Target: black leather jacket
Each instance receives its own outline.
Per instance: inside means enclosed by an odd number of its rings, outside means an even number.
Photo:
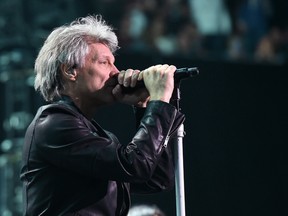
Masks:
[[[130,193],[154,193],[174,186],[174,172],[170,145],[166,147],[168,139],[184,120],[184,116],[171,105],[160,101],[151,101],[145,110],[137,110],[136,114],[140,123],[136,133],[131,142],[125,145],[121,144],[113,134],[104,130],[94,121],[90,121],[82,115],[81,111],[69,100],[62,100],[53,104],[42,106],[39,110],[26,132],[23,153],[23,163],[21,171],[21,178],[24,190],[24,216],[52,216],[73,215],[94,216],[127,215],[130,204]]]

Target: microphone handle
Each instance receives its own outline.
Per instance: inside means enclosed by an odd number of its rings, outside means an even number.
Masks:
[[[175,73],[174,74],[174,81],[177,82],[181,81],[183,79],[190,78],[188,77],[193,77],[199,74],[199,71],[197,67],[188,68],[184,67],[186,68],[180,68],[176,69]],[[139,80],[141,81],[137,81],[136,86],[132,88],[133,87],[124,87],[123,85],[121,86],[123,94],[128,94],[133,92],[138,89],[141,88],[145,87],[145,84],[143,80]]]

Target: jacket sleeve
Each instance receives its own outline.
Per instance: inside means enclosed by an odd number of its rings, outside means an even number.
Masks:
[[[131,142],[125,145],[121,145],[115,137],[106,133],[99,131],[94,131],[92,127],[87,127],[87,123],[76,114],[67,109],[57,107],[53,107],[43,111],[35,123],[35,127],[32,134],[33,137],[32,142],[31,155],[37,152],[37,157],[33,158],[33,163],[42,163],[42,161],[48,162],[54,166],[65,170],[94,178],[101,178],[110,180],[139,183],[148,181],[154,173],[160,158],[165,148],[167,138],[171,132],[177,115],[177,110],[172,106],[166,103],[159,101],[152,101],[149,104],[141,121],[137,131]]]
[[[167,139],[169,138],[169,142],[167,144],[164,148],[160,158],[159,159],[156,167],[154,172],[149,180],[145,182],[141,183],[134,183],[130,184],[130,188],[132,193],[154,193],[162,190],[171,189],[174,185],[175,180],[174,161],[173,153],[172,151],[173,147],[170,138],[173,138],[174,133],[179,127],[185,119],[184,115],[179,112],[177,112],[170,132]],[[142,118],[145,112],[145,108],[138,108],[134,107],[134,111],[136,120],[136,128],[140,123]]]

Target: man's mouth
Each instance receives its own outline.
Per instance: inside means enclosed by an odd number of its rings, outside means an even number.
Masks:
[[[105,85],[108,87],[113,87],[114,88],[118,83],[117,75],[116,75],[112,77],[111,77],[106,81]]]

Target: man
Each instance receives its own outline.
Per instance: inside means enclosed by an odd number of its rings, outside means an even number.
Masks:
[[[21,172],[21,178],[24,186],[24,215],[28,216],[43,215],[53,216],[62,215],[81,215],[85,216],[100,215],[127,215],[130,204],[130,193],[147,193],[158,192],[172,187],[174,182],[174,174],[171,147],[168,142],[170,137],[173,133],[184,120],[184,116],[177,111],[169,102],[174,86],[174,73],[176,69],[173,65],[158,65],[152,66],[143,71],[129,69],[120,73],[114,64],[115,60],[113,54],[118,49],[118,43],[116,35],[100,16],[88,16],[79,19],[68,25],[57,28],[49,35],[39,53],[35,63],[36,76],[35,81],[35,87],[50,104],[40,107],[26,133],[23,154],[23,164]],[[129,143],[120,143],[113,134],[105,130],[92,119],[100,106],[114,103],[119,102],[133,105],[139,126],[135,135]],[[136,82],[143,80],[146,88],[136,89],[128,94],[123,91],[123,87],[135,88]]]

